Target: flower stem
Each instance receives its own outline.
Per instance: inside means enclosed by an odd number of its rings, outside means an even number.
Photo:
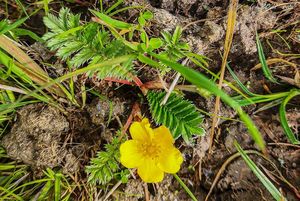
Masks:
[[[177,174],[173,174],[173,175],[175,178],[187,193],[189,195],[193,201],[197,201],[197,199],[187,186],[185,184],[178,176]]]

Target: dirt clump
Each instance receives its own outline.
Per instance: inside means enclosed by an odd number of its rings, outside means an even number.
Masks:
[[[30,166],[37,175],[41,174],[43,169],[50,168],[60,167],[64,173],[74,173],[80,170],[80,167],[87,163],[92,152],[99,150],[102,140],[108,142],[114,137],[111,130],[106,123],[113,120],[116,116],[120,116],[124,113],[125,107],[123,102],[117,97],[110,101],[106,100],[96,99],[89,103],[84,110],[79,110],[68,108],[68,112],[64,115],[56,108],[51,106],[47,106],[43,104],[36,104],[28,105],[17,111],[17,119],[9,133],[4,136],[0,143],[6,150],[9,157],[16,160],[24,163]]]
[[[162,9],[152,8],[153,14],[154,12],[154,17],[153,22],[155,23],[154,27],[158,28],[160,30],[171,32],[172,30],[176,28],[176,26],[183,25],[183,21],[186,19],[185,17],[172,15],[171,13],[167,11]]]
[[[33,104],[24,107],[17,112],[17,120],[8,134],[4,136],[0,144],[6,149],[8,156],[16,160],[21,161],[31,166],[34,170],[39,171],[47,167],[53,168],[58,166],[62,166],[66,168],[73,167],[65,171],[70,172],[75,171],[78,165],[73,154],[63,147],[60,140],[62,135],[66,134],[69,130],[69,123],[64,115],[61,114],[59,110],[53,107],[40,104]]]
[[[118,200],[129,201],[138,201],[144,198],[144,193],[143,182],[141,180],[135,179],[130,179],[126,185],[125,189],[124,190],[124,194],[119,194]]]
[[[125,109],[125,103],[123,102],[118,98],[114,97],[114,98],[110,100],[105,99],[94,99],[91,104],[87,105],[86,109],[90,116],[93,124],[98,125],[102,125],[104,121],[105,122],[108,121],[112,118],[114,118],[123,114]]]
[[[184,190],[179,187],[172,175],[166,175],[164,179],[161,183],[155,184],[148,184],[148,188],[150,199],[151,200],[171,200],[173,201],[188,200],[188,196],[187,198],[184,192],[183,193]],[[139,179],[132,179],[130,180],[129,180],[124,189],[124,194],[118,194],[118,199],[124,201],[138,201],[144,198],[145,196],[144,185],[145,183]]]

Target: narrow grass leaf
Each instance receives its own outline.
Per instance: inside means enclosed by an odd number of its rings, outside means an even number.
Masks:
[[[0,171],[5,171],[13,169],[17,168],[16,167],[16,165],[15,164],[5,163],[0,163]]]
[[[110,25],[115,28],[120,29],[128,29],[132,27],[133,25],[122,21],[116,20],[104,14],[97,11],[93,10],[90,9],[90,12],[97,17],[102,20],[106,23]]]
[[[19,8],[20,6],[23,12],[24,12],[27,17],[29,17],[28,12],[27,14],[26,8],[25,8],[20,0],[16,0],[14,1],[18,4]]]
[[[118,0],[118,1],[108,8],[104,13],[107,14],[109,13],[121,4],[123,3],[123,0]]]
[[[12,24],[4,27],[4,29],[0,30],[0,35],[1,35],[9,31],[11,31],[11,30],[16,28],[25,22],[28,18],[29,17],[26,17],[22,18],[18,20]]]
[[[48,83],[51,79],[43,69],[32,59],[8,38],[6,36],[0,35],[0,47],[14,58],[19,61],[21,65],[18,67],[23,67],[22,69],[27,75],[30,79],[31,80],[42,86],[46,83]],[[60,84],[58,83],[52,87],[47,89],[48,91],[56,94],[62,97],[65,97],[67,90]]]
[[[50,179],[38,179],[40,180],[36,180],[29,182],[28,182],[17,187],[11,190],[1,197],[1,199],[6,200],[6,198],[13,194],[15,192],[27,186],[33,185],[35,184],[42,184],[40,183],[51,181]],[[36,186],[38,185],[34,185]]]
[[[32,101],[27,101],[19,102],[15,102],[13,103],[14,107],[11,107],[12,103],[2,104],[0,104],[0,113],[1,115],[9,113],[14,111],[17,107],[21,107],[26,105],[29,104],[35,103],[39,101],[34,100]]]
[[[253,172],[261,182],[267,189],[273,197],[274,199],[278,201],[282,201],[286,200],[280,192],[272,183],[264,174],[256,165],[250,158],[236,141],[235,140],[234,144],[240,154],[245,161],[248,166]]]
[[[295,89],[290,92],[290,93],[283,101],[280,106],[279,112],[280,120],[281,124],[286,135],[290,142],[294,144],[300,144],[300,142],[295,136],[293,132],[290,127],[289,127],[287,118],[286,117],[286,106],[289,101],[294,97],[300,95],[300,90],[296,89]]]
[[[144,56],[146,55],[140,54],[138,56],[138,60],[142,62],[143,63],[147,64],[153,67],[155,67],[160,69],[161,67],[158,62],[154,61],[148,57]]]
[[[133,59],[133,55],[126,55],[119,57],[108,60],[101,63],[94,64],[90,64],[90,65],[86,67],[69,73],[58,78],[54,80],[52,80],[40,87],[24,96],[20,99],[14,103],[9,104],[8,108],[13,108],[18,104],[27,98],[38,92],[42,90],[58,83],[60,83],[77,75],[85,73],[89,71],[96,70],[96,69],[105,67],[110,66],[117,65],[121,63],[125,62],[131,59]],[[1,114],[1,109],[0,111],[0,116]],[[0,106],[1,108],[1,104]]]
[[[14,34],[18,36],[28,36],[36,41],[43,43],[46,42],[43,39],[33,32],[29,30],[20,28],[15,28],[14,30]]]
[[[23,201],[23,198],[18,195],[13,193],[9,190],[5,188],[0,186],[0,191],[6,192],[8,195],[8,193],[16,199],[16,200]],[[13,199],[8,199],[11,200]]]
[[[117,14],[118,13],[123,12],[130,9],[141,9],[145,7],[143,6],[126,6],[128,7],[124,7],[116,10],[108,14],[109,16],[113,16]]]
[[[53,181],[50,180],[49,182],[48,180],[42,189],[38,198],[37,197],[37,201],[40,201],[45,199],[49,195],[49,191],[50,191],[53,185]]]
[[[193,201],[197,201],[198,200],[195,196],[191,191],[180,178],[177,174],[173,174],[173,175],[175,178],[187,193]]]
[[[60,173],[56,173],[54,177],[55,177],[54,192],[55,201],[60,201],[61,193],[61,180],[62,174]]]
[[[27,74],[16,65],[15,64],[12,58],[10,57],[6,54],[0,50],[0,63],[7,67],[8,69],[8,77],[11,71],[12,72],[22,79],[24,81],[30,84],[32,84],[32,81]]]
[[[262,69],[264,74],[267,79],[274,83],[277,83],[278,84],[277,80],[273,77],[272,73],[269,68],[267,64],[263,49],[261,42],[260,42],[258,34],[256,32],[256,42],[259,58],[260,62],[262,66]]]
[[[240,80],[231,68],[227,62],[226,66],[231,75],[238,85],[244,92],[250,96],[257,96],[257,94],[255,94],[250,91],[249,90]]]

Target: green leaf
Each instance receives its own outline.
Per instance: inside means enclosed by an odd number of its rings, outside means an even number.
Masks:
[[[0,64],[2,64],[8,68],[9,70],[10,71],[17,75],[17,76],[21,78],[26,82],[30,84],[33,84],[32,80],[29,77],[23,70],[16,65],[14,60],[10,57],[7,55],[0,49]]]
[[[258,96],[258,95],[253,93],[250,91],[249,90],[240,80],[231,68],[227,62],[226,66],[231,75],[241,89],[247,94],[251,96]]]
[[[80,24],[80,16],[70,13],[68,9],[62,8],[57,18],[51,14],[44,17],[44,23],[49,28],[49,32],[42,37],[47,41],[47,45],[51,50],[56,51],[56,55],[64,60],[69,60],[70,65],[75,68],[81,67],[83,65],[99,63],[117,57],[130,54],[133,51],[120,40],[113,37],[110,32],[104,31],[100,24],[92,22],[84,24]],[[130,80],[133,79],[128,74],[134,74],[132,63],[132,58],[126,62],[116,65],[110,65],[87,72],[87,75],[91,76],[96,76],[100,79],[111,77]],[[103,14],[94,12],[105,20],[112,19],[104,14]],[[147,42],[147,36],[145,34],[146,40]],[[118,23],[114,25],[119,26]],[[124,28],[124,24],[121,23]]]
[[[142,16],[145,20],[149,20],[153,18],[153,13],[149,11],[147,11],[143,13]]]
[[[182,136],[184,140],[188,143],[190,142],[193,135],[204,135],[204,129],[200,127],[203,120],[202,115],[197,111],[195,106],[189,101],[185,100],[173,93],[170,96],[166,104],[161,106],[161,103],[164,98],[166,94],[165,92],[160,92],[148,91],[147,98],[149,103],[152,116],[157,124],[162,124],[169,128],[175,140],[176,139],[181,136]]]
[[[149,44],[153,49],[157,49],[161,47],[163,44],[162,40],[159,38],[151,38],[149,42]]]
[[[173,34],[172,38],[172,42],[173,44],[177,44],[179,41],[181,37],[182,29],[181,27],[177,26]]]
[[[105,14],[108,14],[109,13],[116,8],[121,4],[123,3],[123,0],[118,0],[118,1],[108,8],[105,12]]]
[[[110,25],[115,28],[122,29],[131,29],[129,28],[133,27],[133,25],[122,21],[116,20],[110,17],[109,16],[94,10],[91,10],[90,8],[90,12],[97,17],[102,20],[106,23]]]
[[[119,147],[122,142],[118,137],[115,137],[110,144],[106,144],[105,147],[105,151],[99,151],[96,158],[92,158],[90,162],[90,166],[86,166],[85,172],[86,171],[88,175],[88,182],[94,184],[98,183],[99,184],[103,185],[107,184],[114,178],[118,176],[118,171],[121,171],[119,165],[119,161],[118,163],[120,153],[119,152]],[[120,135],[120,133],[117,134]]]
[[[139,16],[138,19],[139,24],[143,27],[144,25],[145,27],[146,22],[145,18],[143,16]]]
[[[5,25],[7,26],[3,26],[1,27],[2,29],[0,31],[0,35],[1,35],[16,28],[25,22],[28,18],[29,17],[26,17],[22,18],[18,20],[12,24],[11,25],[7,24]],[[1,22],[3,22],[2,20]]]
[[[279,84],[275,78],[273,77],[272,73],[268,67],[264,53],[262,45],[260,41],[257,32],[256,34],[256,41],[258,52],[260,63],[261,63],[263,72],[267,79],[274,83],[275,83]]]
[[[147,47],[145,43],[141,43],[139,46],[142,51],[142,52],[146,52],[147,51]]]
[[[36,41],[41,42],[41,43],[46,42],[36,34],[33,32],[25,29],[19,28],[15,28],[13,31],[15,35],[19,36],[23,36],[25,35],[30,37]]]
[[[143,63],[147,64],[153,67],[160,68],[160,67],[159,63],[154,61],[148,57],[144,56],[146,55],[140,54],[138,56],[138,60]]]
[[[54,195],[55,199],[53,200],[57,201],[60,201],[61,195],[61,180],[62,174],[60,173],[56,173],[54,176],[55,180],[54,185]]]
[[[19,6],[28,18],[29,16],[27,12],[26,9],[20,0],[16,0],[14,1],[18,4],[18,8]]]
[[[59,49],[56,54],[58,56],[62,58],[62,60],[66,60],[68,58],[73,54],[76,52],[77,52],[82,48],[83,48],[84,43],[83,45],[81,42],[77,41],[74,41],[70,42],[66,42],[64,46]]]
[[[300,90],[295,89],[290,92],[290,93],[283,101],[280,106],[279,112],[280,120],[282,126],[287,137],[291,143],[296,144],[300,144],[300,141],[296,138],[288,124],[288,121],[286,117],[286,106],[289,101],[294,97],[300,95]]]
[[[163,32],[161,33],[165,41],[169,44],[173,43],[171,42],[172,40],[172,35],[168,32],[164,31],[166,32]]]
[[[40,195],[38,196],[37,201],[40,201],[46,199],[49,194],[49,192],[53,186],[53,181],[50,180],[49,182],[48,180],[41,191]]]
[[[164,64],[179,72],[189,81],[193,84],[200,88],[203,88],[209,91],[215,95],[218,96],[226,103],[235,110],[236,110],[242,120],[248,129],[251,135],[255,142],[259,147],[261,149],[265,152],[265,143],[262,136],[257,128],[249,116],[243,111],[241,107],[237,102],[224,92],[218,88],[218,86],[206,77],[198,72],[192,69],[186,67],[182,65],[168,60],[158,55],[153,53],[149,53],[150,55],[159,60]]]
[[[256,165],[245,152],[235,140],[234,144],[238,151],[241,155],[243,159],[244,159],[248,166],[253,172],[256,176],[267,189],[276,201],[284,201],[286,200],[282,194],[280,192],[272,183],[268,178]]]
[[[146,43],[148,41],[148,37],[146,33],[144,32],[143,31],[140,35],[140,37],[142,41],[142,42]]]

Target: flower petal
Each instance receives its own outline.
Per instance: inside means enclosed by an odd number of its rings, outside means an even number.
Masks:
[[[133,140],[129,140],[120,145],[120,161],[122,164],[123,165],[128,168],[135,168],[139,166],[143,161],[143,157],[140,153],[138,149],[138,141]]]
[[[149,122],[147,118],[145,118],[141,121],[143,122],[133,122],[130,127],[130,132],[132,139],[137,140],[139,140],[144,141],[149,140],[149,135],[148,135],[146,127],[150,127],[150,126]]]
[[[174,137],[173,139],[172,135],[169,130],[166,126],[161,126],[155,129],[153,129],[154,131],[154,139],[156,142],[157,143],[163,145],[164,148],[166,145],[170,145],[174,144]]]
[[[158,167],[163,171],[169,173],[174,173],[178,172],[183,161],[183,158],[180,151],[174,147],[168,149],[166,149],[163,151],[159,157],[158,162]]]
[[[144,160],[143,164],[138,167],[138,171],[137,171],[139,175],[144,182],[151,183],[161,182],[163,180],[164,174],[162,170],[156,165],[156,161],[152,159],[148,159]]]

